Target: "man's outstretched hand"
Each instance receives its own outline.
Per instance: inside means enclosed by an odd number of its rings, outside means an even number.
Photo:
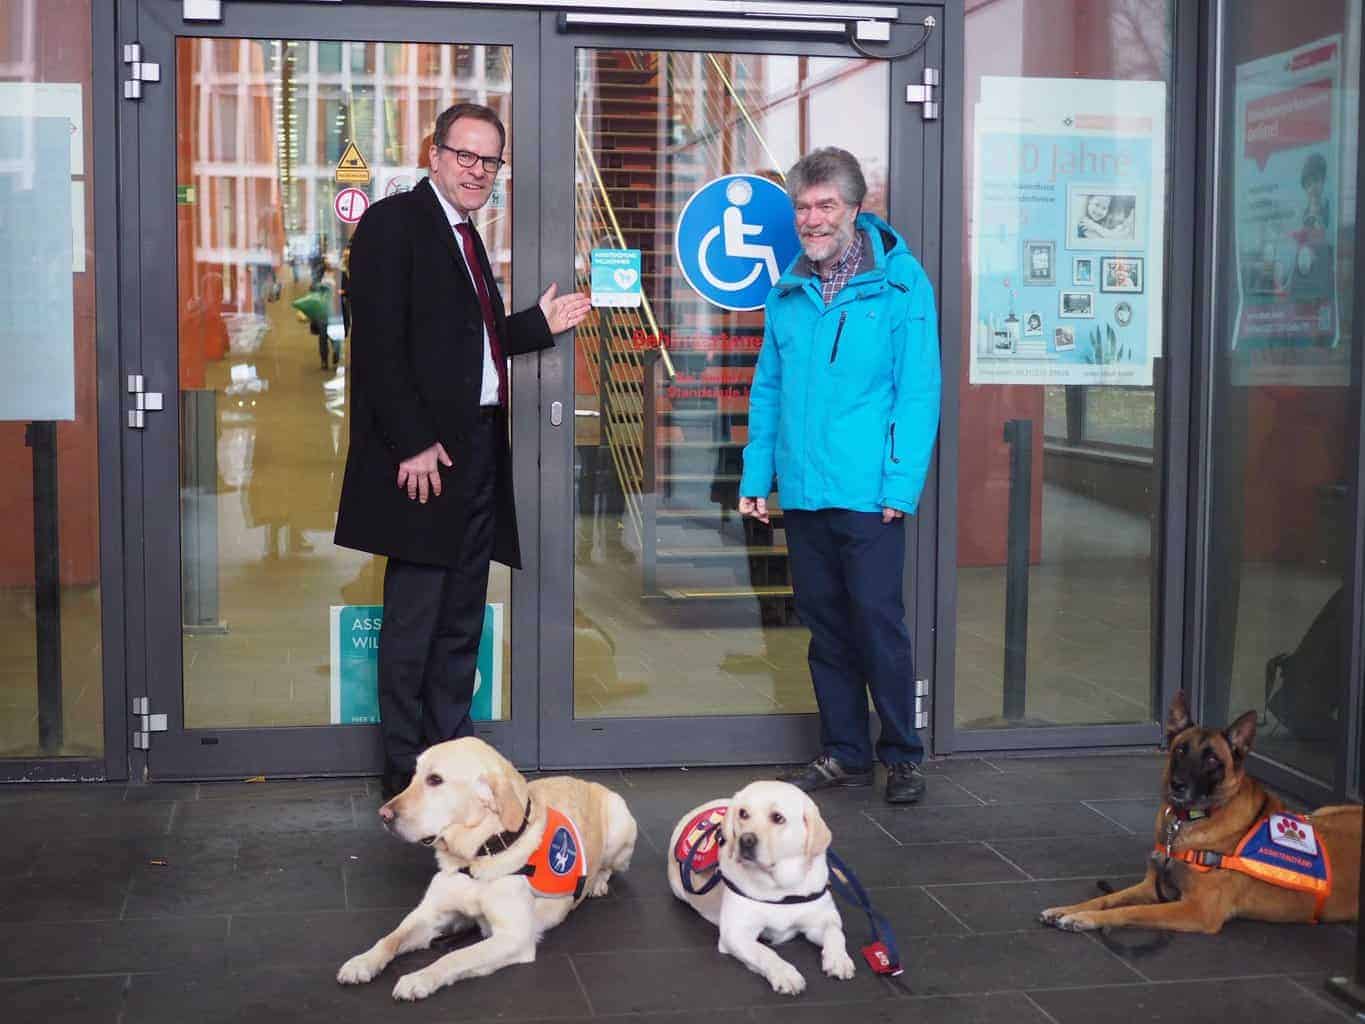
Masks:
[[[557,297],[557,284],[552,283],[540,297],[538,304],[547,321],[552,334],[558,334],[571,329],[579,324],[587,315],[591,308],[590,298],[580,291]]]

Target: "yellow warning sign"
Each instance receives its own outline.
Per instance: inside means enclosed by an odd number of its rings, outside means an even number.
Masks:
[[[353,141],[349,142],[337,165],[335,173],[335,180],[340,183],[351,184],[369,184],[371,180],[371,170]]]

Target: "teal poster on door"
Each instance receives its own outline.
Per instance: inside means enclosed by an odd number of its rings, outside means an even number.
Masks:
[[[380,721],[377,688],[377,672],[380,628],[384,609],[379,605],[330,606],[330,719],[333,724],[374,724]],[[471,717],[477,721],[499,720],[502,716],[503,642],[503,604],[486,605],[483,630],[478,655]]]

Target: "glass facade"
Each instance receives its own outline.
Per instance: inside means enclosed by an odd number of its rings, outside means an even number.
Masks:
[[[510,91],[510,48],[494,46],[182,38],[178,44],[177,188],[184,721],[189,729],[370,723],[385,560],[331,543],[347,449],[347,239],[369,202],[413,187],[422,175],[437,109],[467,99],[499,110],[508,130],[507,162],[495,198],[477,219],[497,281],[505,294],[510,279],[511,189],[515,150]],[[478,718],[499,719],[510,715],[510,570],[495,564],[489,583],[490,650]],[[369,169],[361,175],[339,166],[353,149]]]
[[[383,562],[330,543],[347,441],[347,241],[364,206],[420,182],[435,115],[457,99],[490,104],[508,125],[508,164],[479,223],[499,285],[510,295],[517,111],[524,131],[521,196],[537,198],[538,250],[518,249],[521,271],[563,259],[582,288],[591,288],[596,254],[639,250],[640,305],[602,306],[552,355],[572,367],[572,464],[527,434],[516,449],[573,476],[573,507],[558,521],[519,487],[522,535],[572,539],[572,701],[547,709],[541,681],[519,681],[519,715],[601,719],[753,716],[755,730],[815,711],[803,628],[793,610],[781,508],[767,527],[737,516],[736,492],[763,311],[702,302],[677,253],[685,203],[706,182],[743,172],[774,185],[803,152],[835,143],[863,161],[872,212],[928,178],[890,176],[905,152],[897,66],[842,45],[760,35],[718,48],[651,49],[624,31],[557,41],[574,54],[537,66],[510,45],[266,38],[249,30],[181,25],[161,65],[175,130],[156,140],[118,122],[109,137],[176,172],[173,237],[98,238],[96,223],[144,231],[133,187],[109,189],[107,217],[96,218],[92,121],[98,68],[117,66],[91,0],[0,0],[0,309],[6,373],[0,383],[0,506],[10,515],[0,551],[0,759],[103,757],[106,682],[137,695],[141,666],[105,658],[101,528],[156,501],[179,510],[180,565],[147,568],[180,577],[183,725],[192,730],[336,725],[342,623],[382,605]],[[943,347],[960,370],[944,384],[953,442],[938,453],[954,484],[914,551],[953,550],[954,598],[938,597],[930,568],[908,567],[916,618],[944,638],[916,634],[917,666],[953,708],[934,750],[1092,746],[1157,728],[1176,686],[1194,687],[1211,725],[1254,707],[1261,719],[1256,751],[1306,781],[1344,791],[1362,680],[1347,675],[1362,642],[1353,555],[1365,530],[1357,494],[1362,415],[1354,301],[1362,1],[969,0],[943,10],[964,41],[962,66],[941,68],[957,125],[925,135],[926,161],[962,169],[941,191],[963,222],[950,238],[924,227],[930,277],[960,283],[960,295],[940,296]],[[120,422],[97,423],[96,396],[127,389],[97,372],[96,272],[113,289],[125,253],[164,242],[176,303],[177,381],[167,382],[167,415],[178,419],[179,487],[156,496],[100,488],[139,442]],[[492,567],[494,720],[512,720],[511,643],[551,651],[547,566],[533,566],[512,638],[511,571]],[[141,344],[135,302],[99,333],[110,368]],[[537,175],[573,176],[574,204],[547,211]],[[574,118],[546,118],[550,97],[572,91]],[[547,227],[573,220],[572,254]],[[363,180],[339,172],[352,151],[366,164]],[[533,95],[514,108],[512,68]],[[129,651],[154,631],[130,621]],[[1184,593],[1179,623],[1162,599]],[[399,35],[404,4],[384,5]],[[1174,273],[1193,265],[1200,291]],[[530,385],[515,400],[546,404]]]
[[[5,367],[0,386],[0,506],[6,526],[0,541],[0,758],[101,757],[104,749],[104,702],[101,630],[100,504],[114,498],[99,491],[100,440],[96,414],[96,282],[92,148],[91,0],[0,0],[0,339],[0,361]]]
[[[1218,723],[1254,707],[1260,716],[1257,750],[1290,768],[1330,785],[1346,736],[1350,566],[1346,563],[1351,533],[1361,529],[1350,503],[1350,484],[1359,454],[1361,411],[1350,381],[1360,354],[1353,343],[1361,25],[1360,0],[1327,0],[1314,4],[1258,3],[1241,6],[1224,23],[1219,132],[1215,319],[1211,415],[1217,442],[1209,447],[1210,499],[1206,715]]]
[[[1159,584],[1155,555],[1161,522],[1158,482],[1162,433],[1155,417],[1164,346],[1189,342],[1165,337],[1163,293],[1168,219],[1172,6],[1164,0],[1037,2],[967,4],[964,147],[964,324],[944,326],[943,344],[962,347],[958,388],[957,587],[954,717],[958,730],[1135,723],[1155,720],[1153,588]]]
[[[702,299],[687,279],[672,242],[690,196],[718,177],[745,173],[769,180],[784,207],[783,176],[802,153],[823,145],[849,145],[863,166],[869,189],[864,208],[885,216],[888,160],[888,66],[883,62],[758,55],[579,49],[576,62],[577,222],[576,266],[581,289],[590,290],[594,250],[640,250],[643,297],[639,307],[601,307],[578,329],[575,353],[575,443],[574,716],[611,717],[802,713],[816,710],[805,659],[810,636],[793,613],[783,514],[776,508],[770,525],[739,517],[737,510],[741,452],[748,437],[748,393],[763,335],[762,290],[756,308],[728,309]],[[725,260],[719,235],[710,247],[717,269]],[[755,201],[747,182],[734,210]]]

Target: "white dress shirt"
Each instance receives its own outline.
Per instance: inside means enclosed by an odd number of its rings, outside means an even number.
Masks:
[[[484,355],[480,399],[480,406],[495,406],[499,404],[499,382],[497,370],[492,354],[486,324],[482,330]],[[468,218],[455,209],[446,199],[433,182],[432,188],[445,213],[462,260],[470,276],[471,284],[475,281],[474,274],[482,272],[477,268],[470,268],[464,254],[463,241],[456,230],[457,225],[467,222]],[[495,286],[491,281],[487,283],[490,289]],[[481,309],[479,323],[483,323]]]

